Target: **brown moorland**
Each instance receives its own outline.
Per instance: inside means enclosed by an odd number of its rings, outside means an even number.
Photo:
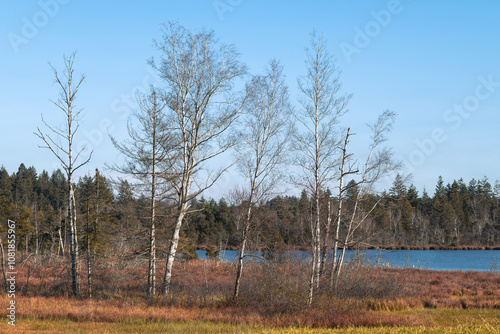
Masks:
[[[78,321],[112,322],[130,319],[140,319],[155,321],[169,320],[264,324],[274,326],[341,327],[349,326],[416,325],[428,324],[429,320],[425,313],[409,314],[405,311],[420,309],[489,309],[500,314],[500,274],[495,272],[460,272],[366,267],[360,264],[348,264],[335,291],[329,288],[328,273],[310,308],[306,308],[308,267],[304,262],[262,262],[248,263],[245,269],[240,297],[236,302],[231,299],[236,267],[232,264],[215,261],[196,260],[176,263],[171,296],[146,300],[146,261],[139,258],[118,261],[115,257],[99,261],[94,268],[93,283],[94,297],[91,301],[85,297],[86,287],[86,277],[82,269],[82,297],[70,297],[70,280],[67,259],[59,257],[32,257],[18,266],[16,303],[19,307],[16,315],[21,318],[54,319],[63,318]],[[4,293],[1,298],[2,305],[7,305],[8,299]]]

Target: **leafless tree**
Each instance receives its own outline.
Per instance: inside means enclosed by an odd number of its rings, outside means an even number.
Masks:
[[[339,183],[338,188],[338,203],[335,227],[335,233],[333,239],[333,252],[332,269],[332,273],[336,271],[337,265],[337,256],[340,234],[341,221],[343,210],[344,198],[344,194],[349,188],[344,186],[344,181],[347,176],[355,174],[359,172],[359,171],[352,167],[351,161],[353,156],[352,154],[348,153],[347,149],[349,141],[351,135],[350,128],[348,128],[345,137],[343,145],[341,151],[342,155],[341,162],[339,168],[339,175],[338,179]]]
[[[296,118],[303,132],[295,131],[295,144],[299,155],[297,161],[302,173],[292,181],[307,190],[313,199],[313,218],[311,222],[313,254],[311,275],[307,305],[311,304],[315,288],[319,285],[321,257],[321,217],[320,198],[321,194],[335,178],[338,161],[337,149],[339,137],[335,130],[340,116],[345,113],[350,96],[341,93],[340,73],[333,59],[329,54],[323,39],[318,37],[313,33],[311,39],[311,50],[306,50],[306,58],[307,74],[298,81],[299,90],[302,95],[300,102],[301,108],[297,114]]]
[[[355,188],[355,193],[353,207],[346,220],[346,234],[341,240],[343,247],[338,260],[333,261],[333,267],[331,273],[331,285],[335,287],[344,261],[346,248],[356,243],[353,239],[354,233],[364,224],[371,213],[379,203],[382,197],[367,207],[362,209],[362,205],[366,198],[367,191],[373,191],[373,185],[379,180],[390,172],[400,168],[401,165],[393,159],[391,150],[386,147],[380,147],[387,139],[387,134],[392,128],[396,114],[391,111],[384,111],[378,118],[376,122],[368,125],[372,132],[371,141],[368,154],[364,165],[359,168],[349,166],[349,169],[345,170],[345,162],[351,159],[351,155],[347,154],[347,144],[351,135],[348,129],[344,143],[341,169],[341,173],[339,179],[339,194],[341,195],[349,189],[347,187]],[[359,179],[352,185],[343,186],[343,181],[346,175],[359,175]],[[339,196],[339,201],[338,220],[336,228],[339,229],[342,216],[344,215],[341,203],[345,200],[343,196]],[[335,246],[339,238],[338,233],[336,233]]]
[[[190,201],[215,183],[229,166],[222,167],[219,171],[206,171],[203,177],[199,172],[205,168],[207,162],[225,152],[234,145],[234,141],[229,140],[226,131],[236,119],[244,103],[244,97],[239,94],[234,94],[233,86],[236,79],[246,74],[246,67],[238,61],[239,55],[233,46],[220,43],[212,31],[191,32],[177,24],[171,23],[164,26],[163,38],[154,44],[161,53],[160,60],[151,59],[150,63],[158,72],[164,83],[164,96],[167,106],[165,113],[167,125],[174,133],[180,142],[178,146],[179,157],[171,170],[176,177],[170,182],[176,194],[172,198],[177,207],[176,218],[166,263],[163,290],[164,295],[169,293],[173,265],[177,250],[181,228],[184,219],[190,208]]]
[[[60,89],[60,95],[57,101],[51,101],[65,114],[65,127],[61,129],[50,126],[44,120],[42,114],[42,121],[46,127],[50,130],[50,133],[44,133],[38,128],[35,134],[43,141],[45,145],[39,147],[49,149],[58,159],[61,163],[67,175],[68,181],[68,221],[70,229],[70,248],[72,272],[72,291],[74,295],[79,295],[80,291],[80,283],[78,245],[76,217],[76,205],[73,186],[73,176],[75,171],[87,163],[91,160],[92,151],[84,162],[79,164],[77,162],[81,154],[85,149],[84,147],[74,155],[73,149],[74,137],[79,127],[78,121],[82,109],[75,111],[75,100],[80,87],[86,77],[82,74],[80,78],[74,78],[74,62],[76,53],[72,53],[69,57],[64,57],[65,70],[62,77],[55,68],[51,65],[55,77],[55,81],[58,85]]]
[[[289,141],[291,126],[290,122],[291,106],[289,102],[288,89],[284,80],[283,69],[277,60],[271,60],[266,75],[253,77],[247,89],[248,93],[247,101],[245,105],[245,117],[242,125],[243,129],[239,136],[240,143],[237,147],[239,157],[238,162],[239,170],[249,184],[246,198],[244,200],[246,207],[246,213],[241,231],[241,246],[238,261],[238,266],[233,299],[238,298],[248,233],[252,218],[252,210],[257,204],[272,194],[273,190],[282,179],[283,173],[282,168]]]
[[[169,177],[167,171],[171,164],[173,158],[172,154],[175,142],[167,125],[163,111],[166,105],[163,100],[158,94],[155,88],[151,87],[150,95],[137,94],[137,99],[139,108],[133,115],[133,119],[129,119],[128,128],[129,140],[121,145],[115,139],[111,137],[113,144],[126,158],[125,164],[121,166],[111,166],[115,170],[132,176],[141,182],[139,190],[148,193],[150,216],[148,217],[150,234],[148,255],[149,259],[148,274],[148,286],[147,295],[149,299],[156,294],[156,213],[158,200],[163,198],[168,190],[165,179]]]

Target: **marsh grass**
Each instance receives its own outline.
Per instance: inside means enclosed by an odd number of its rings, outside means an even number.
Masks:
[[[313,329],[329,333],[326,329],[338,328],[348,333],[352,326],[363,332],[403,333],[414,332],[423,326],[429,330],[424,332],[446,333],[447,329],[434,332],[434,327],[451,327],[459,331],[500,332],[498,321],[500,317],[500,274],[473,272],[440,272],[416,269],[373,268],[357,263],[347,264],[337,289],[333,291],[329,288],[327,276],[318,289],[311,307],[306,307],[309,268],[306,262],[250,262],[245,267],[239,299],[235,301],[231,299],[236,267],[231,264],[214,261],[196,260],[176,263],[171,295],[167,297],[159,296],[151,300],[145,300],[146,262],[135,259],[129,262],[117,263],[102,261],[95,265],[95,299],[85,299],[86,286],[82,284],[82,298],[69,297],[70,278],[63,258],[48,259],[42,265],[31,268],[29,261],[18,269],[19,294],[16,296],[20,328],[31,329],[40,327],[39,331],[60,331],[65,325],[73,332],[91,332],[91,324],[98,324],[100,333],[136,332],[211,333],[289,333],[305,333]],[[0,299],[0,305],[7,305],[8,299],[4,294]],[[0,331],[7,330],[6,323],[0,325]]]
[[[220,323],[204,321],[194,321],[190,322],[180,321],[164,321],[130,320],[119,322],[76,322],[65,319],[46,319],[42,321],[38,319],[28,318],[22,320],[14,329],[4,324],[0,324],[0,333],[23,333],[27,332],[46,333],[62,332],[67,333],[163,333],[189,334],[242,333],[282,334],[286,333],[321,334],[350,333],[371,334],[392,333],[396,334],[409,333],[433,333],[437,334],[472,333],[500,333],[500,325],[485,322],[479,323],[466,323],[450,326],[432,326],[428,325],[414,326],[402,326],[398,327],[392,326],[363,327],[329,328],[287,327],[277,327],[255,324],[248,324]]]

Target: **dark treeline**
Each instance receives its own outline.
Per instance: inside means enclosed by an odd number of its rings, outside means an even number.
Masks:
[[[369,203],[380,201],[365,224],[357,232],[352,245],[400,245],[423,246],[431,244],[447,246],[473,245],[488,246],[500,244],[500,184],[497,180],[493,187],[486,177],[466,183],[461,179],[445,185],[440,176],[432,195],[424,191],[420,195],[414,185],[408,183],[398,174],[390,190],[381,194],[366,194]],[[17,231],[17,249],[31,253],[50,253],[63,255],[68,252],[69,238],[67,219],[67,182],[63,173],[59,169],[51,173],[44,171],[38,174],[35,168],[21,164],[17,172],[10,175],[4,167],[0,168],[0,218],[3,222],[1,234],[5,234],[7,218],[16,221]],[[97,256],[111,251],[126,255],[146,255],[148,247],[148,203],[146,198],[134,195],[131,187],[125,179],[114,183],[96,171],[96,175],[81,177],[75,185],[77,204],[77,222],[82,250]],[[277,196],[255,207],[254,223],[249,234],[250,248],[264,249],[270,254],[287,246],[311,246],[311,200],[304,190],[300,196]],[[187,217],[181,234],[180,253],[195,257],[195,245],[215,246],[221,249],[239,247],[242,224],[246,208],[245,204],[233,205],[222,198],[218,201],[201,198],[193,200],[192,211]],[[159,209],[158,222],[159,258],[166,253],[174,220],[169,203],[163,203]],[[335,208],[338,199],[328,190],[322,197],[322,208],[326,222],[327,200]],[[354,185],[347,193],[347,207],[357,192]]]

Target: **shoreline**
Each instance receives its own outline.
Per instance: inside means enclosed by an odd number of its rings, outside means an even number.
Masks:
[[[500,245],[492,246],[474,246],[470,245],[458,246],[434,245],[417,246],[403,245],[360,245],[357,247],[348,247],[347,250],[357,250],[355,249],[364,250],[500,250]],[[286,246],[279,250],[288,251],[293,251],[297,250],[302,251],[311,251],[311,246]],[[197,245],[196,249],[205,251],[209,248],[218,250],[219,247],[215,245]],[[240,247],[232,246],[227,246],[224,250],[231,250],[238,251]],[[259,250],[263,250],[265,248],[260,246]],[[342,247],[339,247],[339,250],[342,250]]]

